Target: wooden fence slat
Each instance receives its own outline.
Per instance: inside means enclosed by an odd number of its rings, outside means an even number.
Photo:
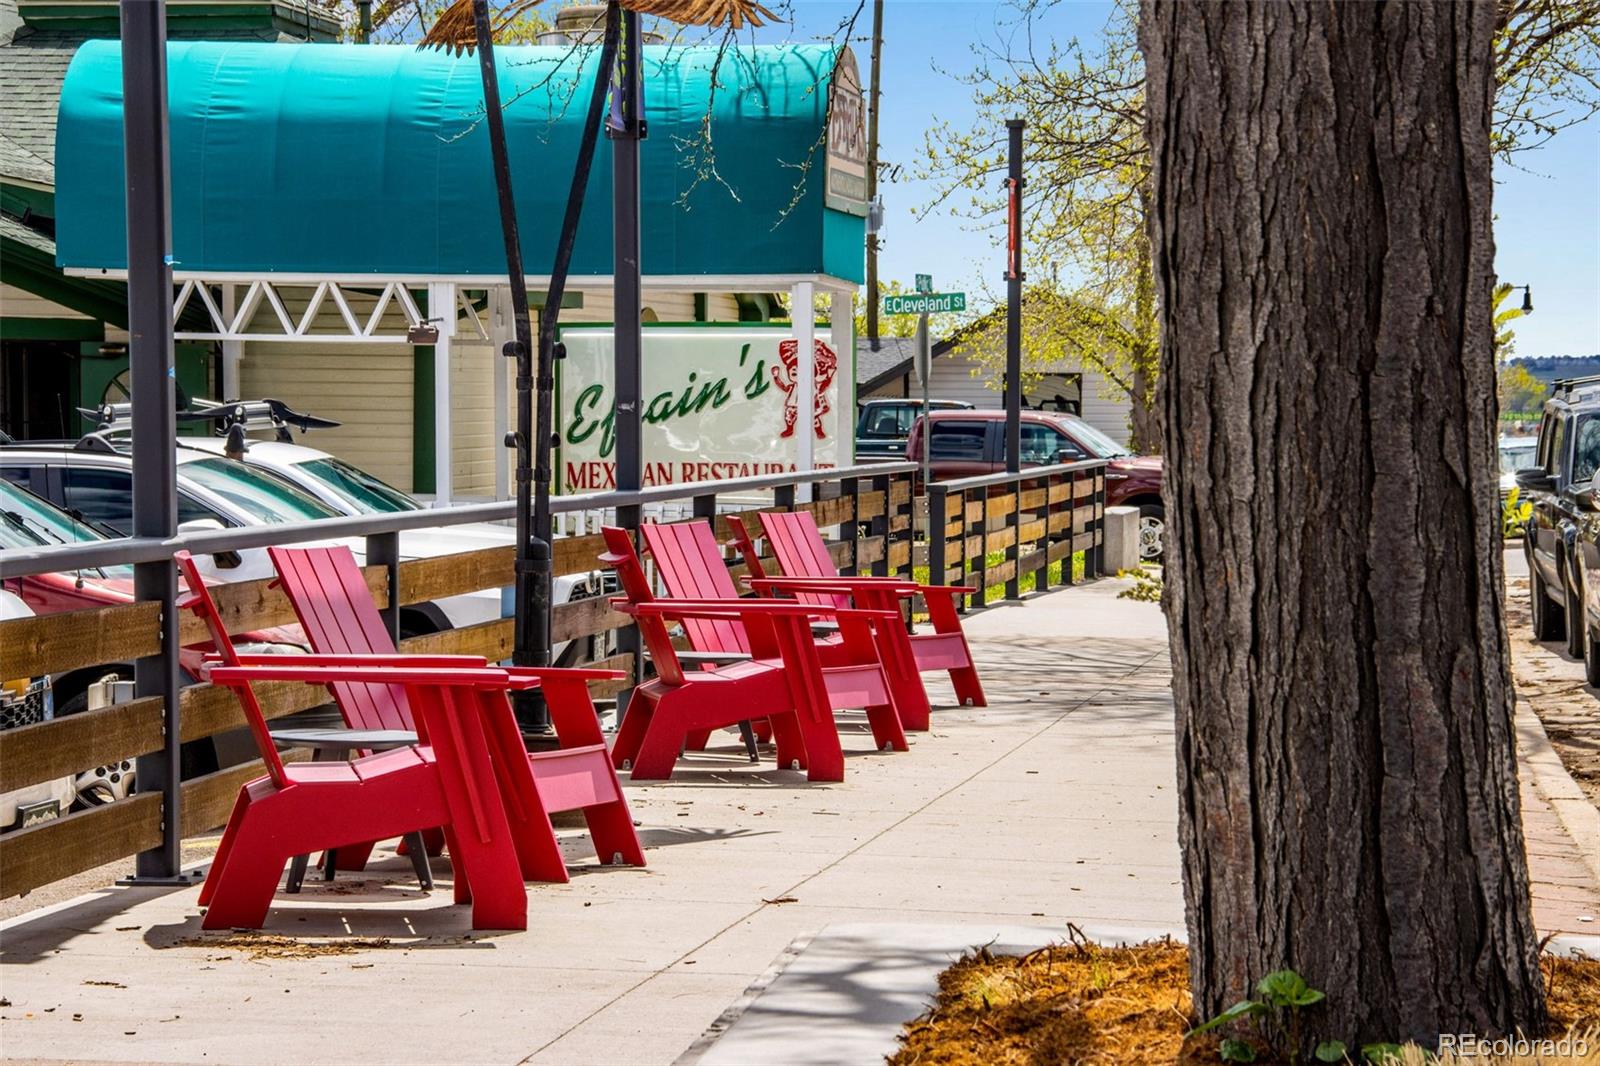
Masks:
[[[630,618],[613,610],[607,597],[593,597],[553,607],[551,613],[551,644],[575,639],[632,624]]]
[[[514,649],[514,619],[502,618],[472,625],[408,638],[401,641],[400,650],[407,654],[456,654],[481,656],[491,662],[497,662],[510,657]]]
[[[0,732],[0,793],[82,772],[94,767],[159,750],[163,745],[162,702],[157,696]]]
[[[0,678],[36,677],[108,663],[125,662],[158,653],[160,646],[157,625],[161,609],[157,603],[129,603],[114,606],[0,621]]]
[[[619,654],[608,658],[583,664],[585,668],[619,670],[626,671],[628,676],[617,680],[592,682],[588,685],[592,697],[601,698],[614,695],[633,684],[632,670],[634,662],[632,654]]]
[[[597,533],[580,536],[555,538],[552,547],[552,572],[556,576],[586,573],[602,568],[596,557],[606,551],[603,535]]]
[[[408,604],[433,601],[486,589],[496,589],[509,586],[514,582],[513,566],[515,551],[511,544],[466,552],[406,561],[400,564],[401,603]]]
[[[72,814],[0,837],[0,897],[6,898],[21,895],[44,885],[160,845],[162,841],[161,796],[155,793],[136,795],[119,802]]]

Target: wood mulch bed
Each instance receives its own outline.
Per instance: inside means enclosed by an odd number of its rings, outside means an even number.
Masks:
[[[1087,1066],[1176,1063],[1185,1066],[1219,1062],[1219,1035],[1207,1034],[1185,1041],[1185,1034],[1193,1027],[1186,946],[1166,939],[1128,947],[1103,947],[1074,936],[1073,942],[1041,949],[1024,956],[994,956],[984,948],[963,958],[941,974],[938,1001],[926,1014],[905,1026],[901,1047],[889,1060],[890,1066]],[[1545,957],[1544,961],[1553,1034],[1591,1032],[1592,1057],[1564,1062],[1600,1063],[1600,961]],[[1421,1066],[1436,1060],[1411,1049],[1404,1066]],[[1472,1059],[1473,1066],[1494,1066],[1490,1059]],[[1262,1056],[1256,1063],[1268,1066],[1274,1061]]]

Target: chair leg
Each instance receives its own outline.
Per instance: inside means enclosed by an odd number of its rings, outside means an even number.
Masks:
[[[631,779],[635,781],[669,779],[682,747],[683,730],[671,728],[672,722],[661,715],[658,709],[632,763]]]
[[[615,769],[625,769],[636,757],[654,714],[654,709],[644,698],[635,698],[630,704],[617,731],[612,747],[612,762]]]
[[[260,928],[264,923],[286,861],[291,857],[275,848],[273,827],[257,819],[247,819],[241,826],[233,848],[211,897],[202,925],[202,929]]]
[[[329,849],[324,853],[323,862],[323,881],[330,882],[335,880],[336,871],[338,867],[338,849]]]
[[[426,846],[422,838],[421,832],[413,832],[403,839],[408,846],[407,851],[420,887],[425,891],[432,891],[433,884]],[[296,857],[296,863],[302,862],[302,857]]]
[[[686,751],[704,751],[708,743],[712,732],[712,730],[695,730],[687,733],[684,745]]]
[[[893,704],[882,704],[866,708],[866,713],[873,733],[875,745],[880,751],[887,747],[895,751],[907,751],[909,747],[896,708]]]
[[[776,744],[776,754],[777,764],[780,769],[805,769],[808,764],[805,742],[794,713],[788,712],[768,719]]]
[[[310,857],[309,853],[300,853],[293,858],[290,865],[290,870],[284,891],[289,894],[298,894],[301,889],[308,866]]]
[[[799,711],[796,716],[804,740],[807,757],[807,779],[814,782],[838,782],[844,779],[844,758],[838,733],[831,714],[820,720],[814,719],[806,711]]]
[[[376,842],[365,842],[359,844],[347,845],[338,849],[337,864],[337,869],[347,872],[360,872],[364,871]]]
[[[758,744],[751,721],[742,719],[737,725],[751,763],[759,763],[759,757]]]
[[[457,846],[456,834],[451,827],[447,826],[442,829],[445,836],[452,866],[453,892],[453,902],[458,905],[470,903],[472,898],[467,871],[468,859]]]
[[[952,669],[949,672],[957,697],[958,703],[975,707],[987,707],[986,699],[976,668],[969,666]]]
[[[620,857],[620,863],[641,867],[647,864],[634,827],[629,809],[621,798],[612,802],[584,808],[584,813],[593,845],[601,864],[609,864]]]
[[[229,860],[238,831],[252,802],[248,786],[244,786],[240,792],[219,843],[218,849],[199,894],[199,906],[207,906],[223,874],[223,869]]]

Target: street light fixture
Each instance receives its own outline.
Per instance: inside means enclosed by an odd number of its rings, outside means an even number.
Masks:
[[[1533,313],[1534,308],[1531,296],[1531,286],[1527,285],[1520,286],[1511,286],[1511,291],[1516,291],[1519,289],[1524,292],[1524,298],[1521,307],[1521,311],[1523,315],[1529,315]]]

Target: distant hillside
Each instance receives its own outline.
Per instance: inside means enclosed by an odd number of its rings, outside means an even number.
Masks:
[[[1559,356],[1514,358],[1509,361],[1512,365],[1524,366],[1534,377],[1546,382],[1567,378],[1600,375],[1600,355],[1585,356]]]

